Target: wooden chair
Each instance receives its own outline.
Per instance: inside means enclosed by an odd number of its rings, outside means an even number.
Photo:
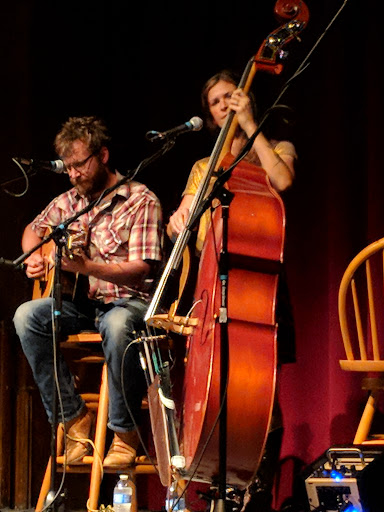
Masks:
[[[355,435],[353,444],[384,444],[384,436],[369,436],[380,393],[384,390],[384,238],[372,243],[358,253],[348,266],[344,274],[339,288],[338,303],[339,320],[346,356],[346,360],[340,360],[340,365],[343,370],[365,374],[362,383],[362,388],[368,391],[368,399]]]
[[[94,454],[84,457],[81,464],[66,466],[65,471],[69,473],[90,473],[90,484],[88,500],[86,507],[89,512],[99,510],[99,503],[100,487],[103,477],[103,473],[117,473],[116,469],[103,468],[103,463],[107,431],[108,411],[108,392],[107,367],[102,355],[93,354],[91,350],[89,355],[83,355],[78,361],[86,369],[88,364],[102,364],[101,381],[99,393],[85,393],[81,395],[90,409],[97,410],[94,443]],[[92,344],[101,344],[101,335],[96,332],[87,332],[70,336],[60,345],[64,348],[71,347],[86,347]],[[145,457],[137,457],[135,465],[127,470],[135,483],[137,474],[157,474],[157,466]],[[51,470],[51,457],[48,462],[35,511],[40,512],[43,508],[47,495],[50,490]],[[64,443],[62,426],[58,426],[57,438],[58,452],[63,450]],[[60,454],[57,458],[57,472],[63,472],[64,456]],[[131,508],[132,512],[138,512],[137,496],[134,494]],[[142,406],[147,407],[145,400]]]

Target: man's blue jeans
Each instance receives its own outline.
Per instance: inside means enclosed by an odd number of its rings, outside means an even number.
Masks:
[[[77,333],[82,330],[97,329],[102,335],[102,345],[108,368],[109,402],[109,428],[116,432],[127,432],[134,428],[135,422],[139,424],[142,399],[146,391],[146,381],[139,359],[138,348],[135,343],[127,348],[131,341],[140,335],[144,325],[143,318],[148,305],[141,299],[119,299],[109,304],[95,303],[85,315],[73,303],[62,300],[61,330],[64,335]],[[54,386],[54,345],[52,339],[53,302],[51,298],[31,300],[19,306],[14,317],[14,324],[24,352],[31,367],[35,381],[39,389],[48,418],[52,422],[52,405]],[[65,421],[69,421],[79,415],[85,404],[76,391],[73,377],[59,350],[57,356],[57,373]],[[125,383],[122,387],[122,377]]]

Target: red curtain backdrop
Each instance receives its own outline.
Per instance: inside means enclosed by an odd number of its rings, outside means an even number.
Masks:
[[[309,67],[294,80],[281,102],[293,108],[295,123],[288,131],[298,151],[297,175],[294,187],[284,195],[287,209],[287,241],[285,262],[295,319],[297,342],[297,362],[283,367],[280,393],[285,423],[280,485],[278,495],[279,504],[292,493],[292,467],[309,464],[331,446],[352,442],[365,397],[358,379],[340,370],[338,362],[343,356],[337,309],[338,288],[345,268],[358,251],[371,242],[384,236],[384,167],[382,161],[383,78],[380,67],[383,48],[381,20],[376,12],[378,0],[364,4],[349,0],[343,12],[327,33],[309,60]],[[255,53],[264,37],[278,26],[272,14],[274,2],[245,2],[239,14],[228,7],[200,6],[194,2],[182,11],[177,2],[145,9],[139,6],[135,15],[124,5],[84,3],[82,8],[70,4],[44,7],[38,2],[16,2],[2,20],[1,108],[0,175],[2,183],[20,175],[10,158],[16,156],[55,159],[52,147],[53,138],[61,123],[70,115],[98,114],[104,116],[112,128],[117,166],[123,171],[134,167],[154,150],[144,139],[145,131],[167,129],[182,123],[194,115],[201,115],[199,103],[200,89],[207,78],[225,66],[242,71],[248,58]],[[67,178],[46,173],[31,177],[28,192],[20,198],[12,197],[0,189],[0,257],[14,259],[21,254],[19,242],[23,227],[53,196],[68,187]],[[192,163],[211,152],[206,133],[200,132],[180,137],[173,152],[137,177],[157,192],[164,205],[165,219],[177,205]],[[293,43],[281,77],[255,76],[256,94],[264,92],[262,105],[267,106],[321,35],[341,4],[333,0],[307,1],[312,17],[299,42]],[[20,272],[1,265],[1,317],[10,323],[14,309],[30,295],[30,285]]]

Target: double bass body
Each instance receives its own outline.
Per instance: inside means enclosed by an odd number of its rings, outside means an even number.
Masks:
[[[275,307],[279,268],[281,263],[284,241],[285,215],[282,201],[271,187],[264,170],[242,161],[234,170],[227,186],[234,195],[229,209],[228,238],[229,272],[228,277],[228,339],[227,426],[227,482],[242,488],[250,481],[257,469],[262,454],[271,417],[275,390],[276,342]],[[214,211],[213,220],[201,255],[197,285],[195,291],[193,316],[198,319],[197,327],[188,339],[184,382],[180,444],[186,460],[187,473],[195,480],[214,482],[218,480],[219,464],[218,418],[220,407],[220,378],[221,332],[218,320],[221,301],[221,285],[218,275],[218,262],[222,241],[222,228],[221,207]]]
[[[229,208],[228,235],[228,318],[227,436],[226,476],[228,484],[245,487],[257,471],[264,447],[271,419],[275,390],[277,352],[276,347],[277,328],[275,314],[279,273],[283,254],[285,227],[285,213],[281,198],[272,188],[264,170],[242,160],[234,169],[227,185],[234,196]],[[220,408],[220,378],[221,334],[218,320],[221,303],[221,283],[219,278],[218,263],[222,241],[222,222],[220,208],[216,209],[201,255],[191,317],[181,317],[156,313],[173,270],[177,269],[189,239],[193,218],[207,195],[211,178],[221,165],[225,168],[237,124],[233,110],[227,116],[209,161],[207,170],[194,197],[186,227],[178,236],[145,318],[148,325],[189,335],[187,345],[179,444],[186,461],[186,477],[210,483],[219,481],[219,462],[220,458],[218,428]],[[276,62],[282,47],[297,37],[307,24],[310,14],[304,0],[277,0],[274,11],[280,20],[289,20],[266,38],[255,57],[249,60],[239,85],[247,94],[257,69],[279,75],[283,65]]]

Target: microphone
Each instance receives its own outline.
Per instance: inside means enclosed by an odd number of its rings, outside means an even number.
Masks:
[[[26,165],[35,170],[47,171],[51,171],[60,174],[65,173],[66,169],[63,160],[46,161],[20,158],[17,157],[13,159],[22,165]]]
[[[23,263],[16,265],[13,261],[0,257],[0,265],[5,265],[15,267],[13,268],[24,270],[25,268],[25,264]]]
[[[201,130],[203,126],[203,122],[201,118],[197,116],[194,116],[188,121],[183,124],[171,129],[164,132],[152,131],[154,130],[146,132],[146,138],[151,141],[162,139],[175,138],[179,135],[186,132],[191,131],[197,131]]]

